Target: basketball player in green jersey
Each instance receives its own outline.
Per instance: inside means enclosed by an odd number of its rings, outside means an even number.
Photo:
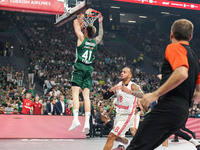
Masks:
[[[90,14],[91,14],[92,10],[93,9],[87,9],[85,13],[78,16],[74,21],[74,27],[75,33],[78,38],[76,52],[76,58],[74,66],[74,69],[72,77],[72,88],[73,108],[73,112],[74,118],[71,127],[69,128],[69,132],[80,126],[80,123],[78,119],[79,109],[79,95],[80,89],[82,89],[83,99],[84,97],[85,111],[85,124],[82,132],[86,134],[90,133],[89,132],[89,127],[90,109],[91,105],[89,96],[90,92],[91,84],[91,78],[93,70],[92,64],[94,60],[95,56],[94,55],[97,50],[97,44],[99,44],[103,36],[103,26],[102,24],[103,18],[101,15],[98,20],[99,22],[99,34],[97,37],[93,38],[93,37],[96,32],[96,28],[92,25],[88,25],[85,29],[85,30],[84,34],[81,30],[81,26],[80,24],[83,20],[85,15]]]

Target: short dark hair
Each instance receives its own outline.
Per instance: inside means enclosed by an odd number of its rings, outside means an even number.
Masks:
[[[192,22],[186,19],[178,19],[180,20],[176,20],[171,27],[171,31],[173,32],[175,39],[179,41],[182,40],[190,41],[191,37],[192,37],[193,33],[194,26]]]
[[[96,32],[96,28],[92,25],[88,25],[86,28],[87,32],[87,36],[90,38],[92,38],[95,34]]]

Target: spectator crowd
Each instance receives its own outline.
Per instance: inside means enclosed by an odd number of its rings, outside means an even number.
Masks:
[[[27,70],[29,75],[26,77],[24,71],[16,72],[13,67],[9,65],[5,66],[0,66],[0,114],[18,114],[49,115],[73,115],[73,103],[71,91],[71,84],[70,82],[73,70],[73,66],[75,58],[76,39],[77,39],[72,29],[73,28],[71,24],[67,24],[59,28],[49,26],[49,23],[34,23],[23,20],[17,24],[28,41],[28,48],[27,46],[28,55],[27,59],[29,63]],[[120,81],[120,71],[126,66],[128,61],[123,54],[117,55],[111,55],[107,53],[102,45],[99,45],[95,60],[93,65],[94,69],[92,80],[92,87],[90,97],[92,102],[91,106],[92,110],[91,127],[91,136],[96,136],[96,129],[100,129],[100,136],[103,136],[104,129],[111,129],[113,124],[113,119],[115,116],[115,109],[113,105],[113,98],[107,101],[103,100],[103,93]],[[130,42],[131,44],[142,51],[142,52],[138,58],[143,59],[143,54],[150,56],[156,67],[160,68],[164,50],[160,49],[160,47],[164,48],[167,43],[166,36],[161,36],[154,31],[150,31],[141,39],[141,35],[135,33],[133,29],[122,30],[127,36],[127,40],[138,39],[133,42]],[[158,88],[160,82],[156,75],[152,74],[148,74],[144,72],[136,65],[133,69],[133,75],[132,80],[139,85],[143,89],[144,93],[154,91]],[[200,103],[194,105],[191,109],[190,117],[197,117],[200,112]],[[84,115],[84,104],[82,95],[80,92],[80,104],[79,115]],[[35,93],[36,84],[43,89],[42,94]],[[106,38],[113,37],[106,34]],[[27,89],[25,83],[29,84]]]

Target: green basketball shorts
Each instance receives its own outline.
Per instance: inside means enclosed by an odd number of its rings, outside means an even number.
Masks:
[[[82,89],[86,88],[91,89],[92,77],[93,68],[92,67],[87,69],[88,70],[85,70],[79,69],[75,67],[73,72],[72,74],[72,78],[71,82],[76,84],[82,88],[80,89]]]

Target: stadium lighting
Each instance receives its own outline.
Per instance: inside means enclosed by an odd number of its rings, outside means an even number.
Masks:
[[[111,6],[111,8],[118,9],[120,9],[120,7],[115,6]]]
[[[161,14],[164,14],[169,15],[171,13],[167,12],[161,12]]]
[[[146,16],[139,16],[139,18],[147,19],[146,18],[148,17]]]
[[[127,22],[132,23],[136,23],[136,21],[130,20]]]
[[[120,16],[125,16],[125,14],[120,14]]]

